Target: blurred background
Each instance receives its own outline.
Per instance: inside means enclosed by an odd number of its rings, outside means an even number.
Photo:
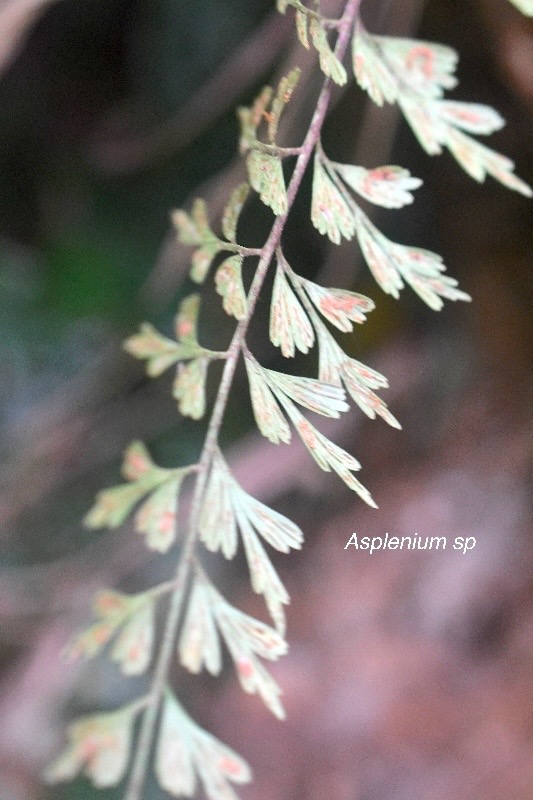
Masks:
[[[288,614],[289,654],[271,669],[284,691],[288,722],[275,721],[256,698],[242,695],[230,668],[220,680],[174,673],[178,693],[193,716],[250,760],[256,781],[240,793],[245,800],[491,800],[531,798],[533,790],[532,715],[533,612],[528,481],[531,447],[531,281],[533,222],[530,203],[491,181],[479,187],[447,156],[427,158],[393,109],[376,110],[354,86],[336,96],[323,138],[330,156],[370,167],[397,162],[425,180],[412,207],[373,216],[391,239],[437,250],[474,302],[433,313],[406,289],[398,303],[385,296],[371,280],[354,243],[331,249],[309,223],[309,175],[284,237],[286,256],[302,275],[369,294],[378,305],[367,323],[342,340],[349,352],[387,374],[391,386],[385,398],[405,429],[400,433],[355,411],[326,431],[363,462],[362,478],[381,508],[374,512],[317,467],[297,445],[276,448],[255,434],[244,375],[239,372],[223,431],[230,462],[246,489],[292,517],[306,532],[304,552],[274,561],[293,599]],[[0,796],[5,800],[113,800],[121,791],[97,792],[84,780],[45,790],[38,772],[63,744],[66,721],[77,713],[114,707],[144,692],[144,679],[125,679],[104,659],[82,666],[66,666],[58,655],[73,633],[88,622],[91,595],[105,585],[135,592],[171,575],[177,551],[164,558],[149,555],[130,526],[115,532],[91,533],[80,525],[97,489],[119,482],[120,453],[133,438],[145,440],[161,465],[185,464],[198,456],[204,425],[179,418],[170,394],[172,376],[148,382],[141,367],[121,351],[121,341],[147,319],[169,333],[178,300],[194,288],[187,277],[189,254],[170,233],[169,211],[202,194],[215,221],[232,187],[243,179],[234,109],[297,62],[304,67],[304,79],[286,114],[282,135],[285,145],[300,143],[321,78],[313,56],[294,43],[292,14],[279,17],[268,0],[0,0]],[[533,27],[505,0],[366,0],[362,15],[373,32],[439,40],[460,50],[458,99],[490,103],[509,121],[488,144],[515,159],[520,177],[533,182]],[[360,535],[475,536],[473,551],[359,553],[343,548],[354,530]],[[209,561],[210,571],[232,602],[264,619],[262,604],[249,588],[246,568],[239,557],[234,564]],[[220,350],[233,330],[211,290],[206,286],[201,341]],[[260,302],[251,348],[265,365],[281,367],[279,356],[267,343],[268,301]],[[272,217],[254,203],[245,214],[244,244],[260,246]],[[313,358],[297,360],[293,371],[312,375]],[[148,786],[146,800],[162,797],[155,784]]]

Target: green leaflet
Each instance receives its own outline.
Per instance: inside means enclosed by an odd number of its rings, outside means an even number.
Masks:
[[[98,492],[95,505],[90,510],[83,521],[88,528],[117,528],[123,524],[133,509],[151,487],[146,485],[142,482],[122,485]]]
[[[374,302],[365,296],[360,294],[340,289],[322,287],[306,279],[297,278],[316,308],[329,322],[343,332],[352,332],[354,322],[361,324],[366,321],[366,315],[375,308]]]
[[[226,558],[232,558],[236,553],[238,541],[237,531],[240,531],[250,572],[253,590],[264,595],[267,606],[278,631],[283,633],[285,624],[283,605],[289,603],[289,597],[267,555],[258,537],[262,538],[275,548],[286,553],[292,548],[300,548],[303,538],[301,530],[289,520],[261,503],[244,491],[232,477],[220,453],[213,462],[199,525],[200,539],[211,552],[222,551]]]
[[[222,220],[222,229],[225,237],[231,242],[235,243],[236,239],[236,233],[238,222],[241,212],[250,192],[250,188],[249,184],[245,182],[236,187],[231,194],[229,201],[224,210]]]
[[[421,98],[434,99],[441,98],[446,90],[453,89],[457,84],[455,73],[458,60],[457,52],[453,48],[432,42],[393,37],[374,36],[365,32],[364,35],[369,46],[374,48],[377,56],[381,61],[381,70],[385,68],[394,75],[397,88],[397,95],[415,95]]]
[[[178,498],[183,477],[182,476],[166,481],[154,491],[138,510],[135,520],[137,531],[145,537],[145,543],[148,548],[163,553],[167,552],[175,541],[178,509]]]
[[[189,416],[193,419],[198,420],[205,414],[206,398],[205,393],[205,387],[209,362],[209,357],[202,357],[191,360],[187,365],[179,365],[178,369],[178,373],[173,385],[173,397],[178,400],[178,406],[181,414],[185,416]]]
[[[381,106],[386,102],[391,103],[395,102],[398,96],[398,86],[396,78],[380,55],[373,37],[368,34],[361,23],[357,21],[352,42],[352,64],[355,77],[361,88],[367,92],[376,105]]]
[[[241,685],[246,693],[258,693],[271,711],[279,718],[283,718],[284,712],[279,699],[281,690],[262,665],[256,655],[274,660],[287,651],[286,643],[277,631],[233,607],[205,579],[197,577],[194,582],[187,613],[178,646],[181,664],[197,674],[203,666],[213,675],[219,674],[222,664],[219,632],[233,659]]]
[[[140,508],[135,519],[137,531],[146,536],[145,540],[148,547],[163,552],[167,551],[175,539],[175,528],[177,512],[177,499],[181,483],[190,468],[164,469],[156,466],[151,460],[144,446],[139,442],[135,442],[126,449],[123,467],[123,472],[129,483],[99,492],[95,503],[86,516],[84,522],[89,528],[116,528],[122,524],[140,501],[148,495],[148,498]]]
[[[145,360],[147,373],[151,377],[158,377],[171,366],[178,361],[193,356],[198,348],[185,344],[179,344],[174,341],[163,336],[149,323],[143,323],[138,334],[129,337],[124,343],[124,349],[131,355],[139,359]]]
[[[358,406],[369,418],[374,419],[379,415],[391,426],[400,429],[401,425],[388,409],[386,403],[371,389],[387,387],[386,378],[345,354],[322,323],[317,321],[316,326],[319,348],[319,375],[322,380],[338,386],[344,386],[351,397]]]
[[[120,664],[122,672],[126,675],[140,675],[147,669],[151,658],[154,635],[154,602],[148,592],[130,596],[107,590],[98,593],[95,597],[93,608],[98,621],[76,637],[66,650],[65,655],[69,660],[88,659],[98,655],[109,641],[116,636],[116,640],[110,658]]]
[[[308,50],[310,46],[309,42],[308,29],[308,15],[301,11],[297,9],[295,18],[296,20],[296,28],[298,37],[302,45]]]
[[[385,292],[397,298],[406,281],[419,296],[434,310],[439,311],[443,306],[443,299],[469,301],[471,297],[457,288],[457,280],[443,274],[445,267],[442,262],[442,258],[433,252],[417,248],[396,244],[387,239],[361,211],[357,219],[357,234],[364,257],[377,282]]]
[[[481,104],[442,100],[445,90],[454,88],[457,83],[455,75],[458,54],[451,48],[430,42],[390,37],[372,36],[358,21],[353,41],[353,65],[356,78],[361,87],[366,90],[376,104],[397,102],[420,144],[429,155],[439,155],[446,146],[463,169],[476,180],[482,182],[488,174],[507,187],[528,197],[533,195],[531,188],[513,173],[514,165],[510,159],[482,145],[462,132],[487,135],[501,128],[505,122],[496,110]],[[421,284],[420,289],[427,303],[429,295]]]
[[[69,745],[59,758],[45,770],[44,777],[46,782],[53,783],[71,779],[81,772],[90,779],[96,788],[106,788],[118,785],[123,778],[129,762],[135,718],[142,706],[137,702],[114,712],[84,717],[73,723],[68,730]]]
[[[411,191],[421,186],[422,182],[419,178],[412,177],[408,170],[395,166],[384,166],[369,170],[353,165],[329,162],[329,167],[336,172],[349,187],[370,202],[386,208],[400,208],[413,202],[414,198]]]
[[[294,356],[296,349],[306,354],[314,344],[314,334],[312,326],[305,312],[290,286],[284,273],[283,264],[283,257],[279,254],[271,301],[269,334],[271,342],[281,349],[282,355],[287,358]]]
[[[274,392],[281,391],[284,395],[300,405],[318,414],[332,418],[339,418],[341,412],[346,412],[349,407],[345,400],[345,395],[343,389],[316,379],[285,374],[264,368],[265,378]]]
[[[276,94],[272,102],[270,111],[268,117],[268,136],[271,143],[275,142],[277,134],[280,118],[286,106],[290,100],[299,80],[301,72],[300,68],[295,68],[287,75],[281,78]]]
[[[137,357],[147,359],[147,373],[152,376],[160,373],[178,361],[178,372],[173,387],[173,396],[177,399],[181,413],[194,419],[199,419],[205,414],[205,384],[209,362],[218,355],[198,345],[197,336],[197,326],[200,303],[200,295],[194,294],[183,299],[175,321],[175,329],[178,343],[163,337],[150,325],[146,324],[141,327],[141,332],[126,341],[125,348]],[[224,263],[217,273],[217,290],[224,295],[224,306],[235,315],[244,315],[246,310],[244,291],[238,277],[235,260],[242,262],[242,256],[233,256]],[[130,490],[132,497],[130,508],[137,502],[133,496],[136,491]],[[107,499],[111,501],[111,495]]]
[[[232,483],[228,472],[222,459],[218,456],[213,462],[206,491],[199,522],[199,531],[200,539],[209,551],[214,552],[221,551],[226,559],[231,559],[236,555],[238,544],[238,538],[235,515],[233,510],[232,495]]]
[[[216,292],[223,297],[223,305],[224,309],[229,315],[234,316],[237,320],[241,320],[245,318],[247,311],[247,303],[246,296],[242,280],[242,267],[243,257],[239,255],[228,257],[218,268],[215,277]]]
[[[139,333],[128,338],[124,343],[124,349],[135,357],[146,361],[147,374],[151,377],[156,377],[160,375],[176,362],[187,360],[206,352],[197,342],[197,322],[200,300],[199,295],[194,294],[184,299],[181,304],[175,322],[176,342],[162,335],[149,323],[142,323]]]
[[[291,438],[290,428],[269,387],[262,368],[252,356],[246,356],[245,362],[250,388],[250,394],[254,416],[260,432],[274,444],[282,442],[289,443]]]
[[[200,294],[193,294],[186,297],[181,303],[175,321],[175,327],[176,337],[180,343],[188,345],[198,345],[198,332],[197,328],[198,324],[198,318],[200,307]]]
[[[310,20],[309,27],[309,31],[314,47],[318,50],[319,56],[320,66],[325,75],[329,77],[338,85],[345,85],[347,81],[347,74],[345,69],[334,53],[329,44],[326,32],[318,20],[314,17]]]
[[[514,5],[525,15],[529,17],[533,17],[533,0],[509,0]]]
[[[300,69],[296,68],[281,79],[275,95],[271,87],[265,87],[255,100],[251,108],[239,108],[238,113],[241,130],[241,153],[248,153],[246,163],[251,186],[259,194],[261,199],[278,216],[287,212],[287,197],[282,166],[282,154],[275,145],[275,141],[281,116],[294,91],[300,77]],[[267,132],[270,144],[264,144],[257,138],[259,129],[265,119],[268,123]]]
[[[287,197],[281,161],[281,157],[256,150],[252,150],[248,155],[246,161],[250,182],[254,190],[259,194],[262,201],[271,208],[276,216],[282,215],[287,212]]]
[[[189,599],[187,610],[178,644],[178,654],[182,665],[192,673],[198,674],[204,666],[211,675],[218,675],[222,668],[222,654],[219,635],[212,612],[210,599],[207,586],[195,578]]]
[[[172,220],[178,232],[178,238],[183,244],[190,245],[200,245],[211,239],[216,238],[211,230],[208,219],[207,208],[204,200],[200,199],[196,199],[193,204],[192,211],[190,216],[182,210],[176,210],[171,213]]]
[[[213,260],[220,251],[224,249],[224,243],[217,238],[211,229],[209,223],[206,204],[202,199],[195,199],[193,206],[191,216],[181,210],[177,210],[172,213],[172,221],[178,232],[178,239],[185,244],[199,247],[194,252],[192,258],[191,279],[197,283],[203,283]]]
[[[152,600],[147,600],[138,611],[133,614],[117,638],[111,653],[112,660],[120,663],[123,674],[131,676],[143,674],[149,666],[151,660],[154,640],[154,604]]]
[[[211,800],[234,800],[236,796],[228,783],[246,784],[251,780],[251,772],[246,762],[235,752],[196,724],[180,705],[169,689],[164,699],[160,729],[156,747],[155,762],[155,770],[159,785],[173,797],[193,798],[200,781],[207,797]]]
[[[206,244],[194,251],[191,262],[191,269],[190,274],[191,278],[194,282],[199,284],[204,282],[212,263],[215,258],[223,249],[223,244],[217,241]]]
[[[372,507],[378,508],[370,493],[351,473],[360,469],[361,465],[355,458],[329,440],[304,418],[297,408],[280,392],[276,390],[276,395],[287,412],[305,446],[318,465],[325,471],[329,472],[333,469],[346,484],[351,489],[359,495],[363,501]]]
[[[328,236],[333,243],[340,244],[341,238],[352,239],[354,235],[356,227],[354,215],[345,196],[331,179],[322,163],[318,152],[315,153],[312,193],[311,217],[313,224],[321,234]]]
[[[309,40],[309,35],[319,55],[320,67],[324,74],[340,86],[347,83],[347,74],[345,69],[334,53],[329,43],[327,33],[320,18],[315,11],[310,10],[306,5],[298,0],[283,0],[277,4],[279,11],[284,14],[289,4],[295,8],[295,16],[297,35],[302,45],[308,50],[310,45]]]
[[[238,541],[235,515],[238,509],[261,537],[277,550],[287,553],[291,548],[300,549],[303,538],[302,532],[293,522],[254,498],[243,490],[231,474],[221,455],[217,455],[213,462],[206,492],[206,498],[200,517],[200,538],[212,553],[221,550],[226,558],[231,559],[236,554]]]
[[[284,608],[290,601],[289,595],[265,551],[248,518],[243,512],[240,506],[236,506],[235,511],[243,543],[250,574],[251,583],[253,591],[264,596],[268,611],[277,630],[281,635],[285,635],[286,623]]]

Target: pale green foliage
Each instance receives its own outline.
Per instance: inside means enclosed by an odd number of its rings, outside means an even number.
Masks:
[[[45,780],[50,783],[71,779],[81,772],[93,781],[95,787],[102,788],[116,786],[122,779],[127,768],[130,757],[134,721],[141,708],[138,702],[114,712],[85,717],[72,724],[68,729],[69,746],[65,751],[46,771],[44,775]]]
[[[533,17],[533,0],[509,0],[514,5],[525,15],[529,17]]]
[[[145,536],[146,545],[151,549],[166,552],[175,540],[175,528],[179,491],[184,477],[189,472],[189,468],[164,469],[156,466],[149,457],[142,443],[133,443],[126,452],[123,468],[124,475],[131,482],[99,492],[96,502],[85,518],[85,524],[91,528],[115,528],[122,524],[142,498],[149,497],[140,508],[136,516],[136,529]]]
[[[247,310],[246,297],[242,280],[242,266],[243,258],[239,254],[228,258],[219,267],[215,276],[215,282],[217,293],[223,297],[223,309],[229,314],[240,320],[245,318]]]
[[[290,100],[299,81],[301,70],[295,67],[288,75],[283,77],[280,81],[275,95],[272,101],[270,109],[268,113],[268,138],[271,143],[275,143],[281,116],[286,106]]]
[[[181,210],[173,211],[172,220],[178,231],[179,239],[183,244],[197,246],[199,248],[194,251],[192,259],[191,278],[198,283],[202,283],[205,279],[214,258],[223,248],[223,244],[213,233],[209,224],[205,202],[198,198],[193,205],[191,217]]]
[[[224,355],[207,349],[198,344],[197,322],[200,306],[199,296],[195,294],[189,296],[182,302],[175,321],[176,342],[159,335],[151,326],[143,325],[140,333],[129,338],[125,343],[125,349],[134,356],[147,361],[147,372],[151,376],[160,374],[172,365],[177,363],[177,374],[173,386],[173,395],[177,401],[180,413],[198,420],[205,414],[205,386],[208,368],[212,360],[220,358]],[[232,256],[217,270],[217,289],[224,297],[224,308],[238,318],[242,318],[246,304],[240,271],[241,256]],[[136,503],[136,487],[129,487],[128,491],[131,496],[131,506]],[[124,518],[115,524],[121,524]]]
[[[186,365],[180,364],[178,368],[178,373],[173,385],[173,397],[178,400],[178,407],[181,414],[197,420],[203,417],[205,413],[206,398],[205,395],[205,387],[209,362],[207,358],[203,357],[192,360]]]
[[[387,208],[400,208],[407,204],[413,203],[414,197],[410,191],[417,188],[423,183],[420,179],[411,176],[409,171],[397,166],[386,166],[370,170],[354,165],[339,164],[334,162],[329,162],[331,166],[347,185],[362,197],[372,203]]]
[[[116,592],[102,591],[94,599],[94,613],[99,618],[97,622],[77,637],[67,649],[66,656],[71,660],[82,658],[91,658],[99,654],[105,645],[120,631],[111,653],[111,659],[119,663],[124,674],[129,675],[142,674],[147,668],[151,659],[154,633],[154,604],[150,592],[134,595],[124,595]]]
[[[276,215],[286,214],[287,208],[287,197],[280,157],[256,150],[252,150],[249,154],[246,161],[251,185],[254,190],[259,194],[262,201],[271,208]]]
[[[279,697],[281,690],[259,661],[257,655],[273,661],[287,652],[287,644],[277,631],[250,616],[239,611],[229,604],[209,582],[199,575],[195,580],[178,647],[181,664],[193,672],[198,673],[204,665],[211,674],[218,675],[222,666],[220,639],[221,637],[232,657],[241,684],[246,693],[258,693],[275,716],[283,719],[284,713]]]
[[[308,50],[311,41],[318,52],[320,66],[323,73],[339,85],[344,85],[347,81],[347,74],[343,65],[335,55],[328,40],[328,36],[320,15],[306,6],[299,0],[282,0],[276,4],[279,11],[284,14],[289,6],[295,7],[296,12],[295,16],[297,35],[303,46]]]
[[[352,332],[354,322],[361,324],[366,321],[366,315],[375,308],[373,301],[362,295],[344,290],[332,288],[327,289],[305,279],[294,276],[295,280],[303,287],[316,308],[329,322],[343,332]]]
[[[319,140],[324,114],[319,103],[303,146],[288,149],[277,144],[280,119],[299,81],[299,68],[280,80],[276,90],[265,86],[250,107],[237,110],[241,128],[240,149],[247,162],[248,180],[232,190],[220,224],[224,240],[212,230],[205,201],[195,199],[190,214],[180,209],[171,215],[180,242],[192,248],[191,279],[202,284],[215,261],[214,285],[226,313],[238,321],[231,344],[225,353],[207,349],[198,342],[199,294],[188,295],[179,305],[173,339],[162,335],[147,323],[124,343],[128,353],[144,361],[152,378],[176,366],[173,393],[181,413],[198,420],[206,412],[206,379],[211,361],[224,360],[223,375],[199,463],[171,469],[158,468],[140,441],[127,447],[123,467],[125,483],[100,492],[85,519],[88,528],[118,527],[135,511],[134,524],[148,548],[165,554],[176,540],[179,526],[178,499],[186,476],[195,476],[195,492],[175,580],[134,596],[108,591],[95,596],[94,621],[67,649],[69,658],[93,658],[110,645],[110,656],[126,675],[140,675],[153,661],[155,604],[163,595],[173,595],[166,629],[148,697],[117,711],[83,718],[70,726],[68,748],[45,774],[49,781],[67,780],[82,772],[98,787],[116,786],[124,777],[130,758],[134,721],[142,713],[141,732],[126,800],[140,800],[149,755],[156,737],[154,770],[160,785],[170,796],[191,798],[200,790],[211,800],[237,800],[231,783],[244,784],[252,778],[249,768],[241,757],[194,723],[166,684],[172,650],[187,671],[221,673],[224,645],[231,657],[243,690],[259,696],[276,717],[284,717],[280,689],[260,659],[275,660],[287,651],[285,610],[290,597],[267,553],[266,546],[282,553],[302,547],[303,534],[296,524],[250,495],[234,478],[218,447],[218,435],[238,358],[244,357],[253,412],[260,433],[275,445],[291,442],[292,426],[320,469],[334,473],[369,506],[377,507],[371,495],[354,474],[362,468],[358,460],[315,429],[299,408],[334,419],[349,409],[347,397],[371,420],[379,416],[392,427],[401,427],[377,392],[387,387],[387,378],[346,354],[326,323],[347,334],[375,308],[372,300],[355,292],[325,287],[296,275],[285,258],[280,243],[289,203],[282,161],[296,155],[300,160],[293,175],[297,192],[306,166],[314,155],[310,217],[315,227],[335,244],[356,238],[370,270],[382,290],[396,298],[406,283],[434,310],[442,308],[444,300],[469,300],[435,253],[388,240],[361,209],[354,195],[381,207],[398,209],[412,202],[421,181],[399,166],[371,167],[338,163],[327,158]],[[329,103],[331,81],[343,85],[348,77],[342,61],[351,39],[352,64],[356,79],[377,105],[397,102],[425,151],[437,155],[446,146],[468,173],[481,182],[488,173],[525,196],[532,192],[513,172],[513,162],[480,144],[468,134],[487,135],[503,126],[501,115],[484,105],[446,101],[443,92],[456,86],[457,53],[449,47],[432,43],[375,36],[365,30],[351,2],[341,21],[323,20],[317,3],[312,8],[297,0],[277,0],[280,12],[294,9],[297,35],[304,48],[315,47],[326,81],[320,97]],[[274,260],[276,269],[270,305],[270,339],[286,359],[318,347],[318,377],[295,376],[263,367],[249,350],[245,337],[268,267]],[[200,545],[231,560],[242,545],[253,591],[263,596],[273,627],[238,610],[217,591],[201,562]],[[241,215],[253,189],[278,218],[264,247],[255,250],[237,244]],[[260,259],[247,296],[242,275],[253,255]],[[512,0],[527,14],[533,13],[530,0]]]
[[[139,333],[129,338],[125,343],[125,349],[132,355],[141,359],[146,359],[146,367],[149,377],[157,377],[178,361],[194,356],[199,352],[199,348],[193,345],[181,345],[161,335],[149,323],[142,323]]]
[[[258,363],[250,356],[245,359],[246,366],[250,387],[250,395],[256,422],[261,433],[274,444],[281,442],[289,443],[291,439],[291,434],[289,426],[278,405],[275,401],[269,388],[262,369]]]
[[[161,787],[173,797],[193,798],[199,783],[210,800],[235,800],[236,796],[228,782],[243,784],[251,781],[251,772],[245,761],[232,750],[199,726],[189,717],[169,690],[164,697],[162,720],[156,749],[155,764],[155,771]]]
[[[250,187],[248,183],[242,183],[233,190],[228,203],[224,211],[222,219],[222,230],[229,242],[236,242],[236,236],[238,221],[242,210],[250,192]]]
[[[376,280],[385,292],[397,298],[404,285],[403,281],[407,282],[420,297],[434,310],[440,310],[444,304],[442,299],[470,301],[470,297],[464,292],[456,288],[457,280],[443,274],[445,269],[441,257],[430,251],[396,244],[387,239],[370,221],[368,217],[359,210],[356,221],[358,239],[367,263]]]
[[[433,310],[440,310],[444,304],[441,298],[469,301],[469,296],[458,288],[455,279],[442,274],[445,270],[441,257],[428,251],[396,244],[387,239],[371,222],[348,192],[344,184],[374,204],[390,208],[397,208],[413,201],[411,191],[422,183],[400,167],[389,166],[370,170],[331,162],[320,149],[316,151],[313,189],[312,212],[312,221],[319,231],[336,243],[340,242],[342,236],[350,240],[356,234],[364,257],[374,277],[382,289],[397,298],[406,281]]]
[[[284,357],[293,357],[296,349],[306,354],[314,343],[314,332],[309,320],[302,307],[289,285],[280,260],[279,256],[271,301],[270,322],[270,339],[274,345],[280,347]]]
[[[336,83],[343,86],[347,81],[347,74],[345,68],[335,55],[332,50],[329,44],[326,32],[321,24],[316,18],[312,18],[309,26],[309,30],[313,43],[319,54],[320,66],[325,75],[329,77]]]
[[[530,187],[513,174],[514,165],[511,160],[480,144],[464,132],[487,135],[502,127],[504,121],[498,113],[491,108],[483,105],[442,100],[445,89],[453,88],[457,82],[454,74],[458,55],[450,48],[426,42],[370,35],[359,21],[353,41],[353,66],[355,75],[360,85],[378,105],[388,102],[398,104],[421,145],[431,155],[440,154],[446,146],[462,167],[477,181],[484,181],[486,175],[490,175],[508,187],[529,197],[532,193]]]
[[[276,137],[281,116],[299,80],[300,70],[295,69],[281,79],[275,95],[271,87],[265,87],[258,96],[251,108],[239,108],[238,113],[241,129],[241,153],[247,153],[246,163],[251,187],[258,193],[262,201],[273,210],[276,215],[284,215],[287,211],[287,197],[282,165],[282,151],[276,145]],[[258,137],[263,121],[268,121],[267,132],[269,143],[265,144]]]
[[[233,558],[238,548],[238,531],[241,536],[251,576],[252,586],[257,593],[264,594],[269,611],[276,626],[280,632],[284,632],[285,622],[281,605],[288,603],[289,598],[259,540],[258,535],[274,548],[285,553],[292,548],[300,548],[303,536],[299,528],[287,519],[258,501],[245,492],[233,478],[221,455],[219,453],[213,461],[199,524],[199,535],[208,550],[214,552],[221,551],[226,558]]]
[[[324,167],[317,151],[315,155],[312,196],[311,217],[313,223],[320,233],[327,235],[333,243],[339,244],[343,236],[348,240],[353,238],[355,231],[355,218],[350,208],[349,201],[344,190],[333,182]]]

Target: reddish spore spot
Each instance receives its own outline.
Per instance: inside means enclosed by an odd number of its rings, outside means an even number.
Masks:
[[[170,532],[173,528],[175,521],[175,515],[173,512],[167,511],[162,516],[159,522],[158,528],[161,533],[165,534]]]
[[[407,55],[406,60],[406,65],[408,69],[420,68],[425,76],[429,79],[433,76],[435,55],[431,48],[420,44],[419,46],[412,48]]]
[[[243,678],[247,679],[252,676],[254,671],[253,666],[249,658],[242,656],[238,658],[236,663],[237,669],[239,673]]]
[[[242,774],[242,765],[235,760],[226,756],[221,758],[219,762],[219,767],[221,771],[228,775],[233,776],[238,776]]]

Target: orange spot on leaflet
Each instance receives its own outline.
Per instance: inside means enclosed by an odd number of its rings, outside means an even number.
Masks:
[[[131,464],[135,469],[136,471],[141,472],[145,470],[146,466],[146,461],[140,456],[136,455],[131,458]]]
[[[253,675],[254,669],[250,659],[244,656],[240,656],[237,660],[236,664],[238,672],[243,678],[248,679]]]
[[[102,613],[110,613],[124,610],[125,604],[123,599],[113,594],[101,594],[97,600],[97,610]]]
[[[423,45],[419,45],[411,49],[407,55],[406,60],[406,65],[408,69],[412,69],[416,67],[418,63],[424,74],[427,78],[431,78],[433,76],[434,68],[434,61],[435,55],[431,48]]]
[[[93,635],[94,639],[97,644],[105,644],[111,636],[111,629],[107,626],[102,626],[97,628],[93,631]]]
[[[133,645],[128,652],[128,661],[138,661],[142,654],[142,648],[138,645]]]
[[[162,516],[159,522],[158,528],[161,533],[166,534],[171,532],[174,526],[175,522],[175,515],[173,512],[167,511]]]
[[[219,762],[219,767],[221,771],[230,776],[239,776],[243,772],[241,764],[235,760],[226,756],[221,758]]]
[[[478,123],[480,119],[480,115],[468,109],[461,109],[455,108],[452,115],[466,122]]]
[[[305,443],[309,448],[314,449],[316,446],[316,437],[310,425],[306,420],[303,420],[298,423],[298,428]]]
[[[112,511],[116,508],[118,504],[116,499],[108,493],[104,493],[106,492],[100,494],[99,500],[99,504],[103,510],[108,512]]]
[[[350,313],[357,304],[354,298],[347,296],[339,296],[329,295],[322,298],[320,302],[320,308],[327,314],[334,314],[339,311]]]
[[[79,747],[80,756],[83,762],[90,767],[102,751],[114,750],[118,751],[120,747],[119,741],[116,735],[110,734],[106,734],[90,733],[81,743]]]
[[[388,181],[394,178],[395,174],[393,170],[388,167],[382,167],[371,170],[369,173],[369,177],[372,177],[373,180]]]
[[[124,474],[127,479],[135,481],[150,470],[150,461],[142,454],[135,451],[126,452],[126,457],[124,465]]]
[[[178,325],[177,328],[178,337],[180,338],[189,336],[193,332],[193,327],[192,323],[188,320],[181,320]]]
[[[102,746],[102,742],[97,738],[93,736],[89,736],[80,744],[80,755],[84,762],[90,763],[98,753]]]

